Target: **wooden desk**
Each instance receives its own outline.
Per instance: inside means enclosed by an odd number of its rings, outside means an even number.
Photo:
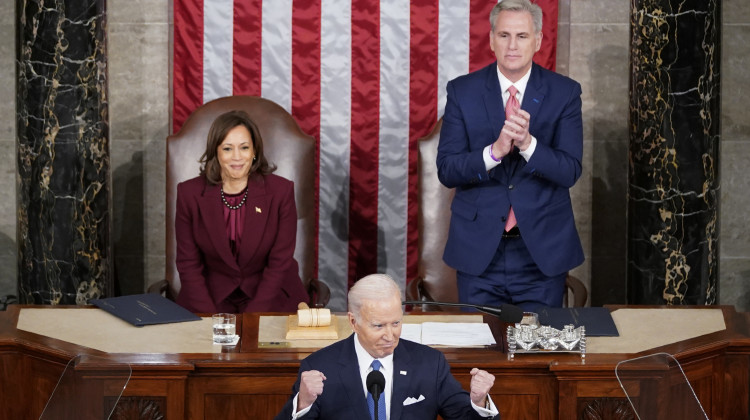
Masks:
[[[244,314],[238,319],[242,340],[234,350],[217,353],[107,353],[16,328],[21,306],[14,305],[0,314],[0,419],[38,418],[67,363],[78,354],[97,357],[79,364],[75,370],[91,382],[99,385],[111,366],[129,362],[132,368],[132,376],[115,411],[115,419],[163,418],[173,419],[271,419],[287,399],[301,360],[315,349],[258,346],[259,314]],[[578,354],[523,354],[510,361],[502,349],[506,326],[489,317],[485,318],[500,344],[484,348],[442,348],[455,376],[468,390],[471,368],[480,367],[496,375],[496,381],[491,394],[505,420],[544,419],[634,419],[615,375],[615,366],[620,361],[651,353],[667,352],[678,359],[712,420],[747,419],[749,415],[750,317],[748,313],[736,313],[732,307],[721,307],[727,329],[633,354],[589,353],[583,362]],[[88,401],[97,407],[105,407],[114,391],[104,386],[93,386]]]

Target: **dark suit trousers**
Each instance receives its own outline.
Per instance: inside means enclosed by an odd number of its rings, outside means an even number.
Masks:
[[[501,242],[488,268],[480,276],[475,276],[462,272],[457,273],[459,301],[465,303],[496,306],[505,303],[516,305],[525,311],[535,312],[542,307],[560,307],[565,289],[566,273],[550,277],[543,274],[532,259],[521,237],[508,238],[504,237]]]

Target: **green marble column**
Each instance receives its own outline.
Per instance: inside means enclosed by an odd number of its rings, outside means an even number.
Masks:
[[[720,81],[721,10],[719,0],[631,0],[630,109],[630,129],[627,256],[628,302],[634,304],[716,304],[718,296],[719,238],[718,226],[719,208]]]
[[[17,226],[19,299],[21,303],[48,304],[86,304],[89,299],[112,295],[110,181],[106,43],[106,0],[16,0],[17,128]]]

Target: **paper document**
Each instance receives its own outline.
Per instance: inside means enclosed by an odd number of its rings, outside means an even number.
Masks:
[[[456,323],[426,322],[421,324],[403,324],[401,338],[421,343],[427,345],[441,345],[458,347],[491,345],[496,344],[495,340],[488,325],[484,323]]]
[[[404,339],[418,343],[421,343],[421,324],[409,324],[403,323],[400,338]]]

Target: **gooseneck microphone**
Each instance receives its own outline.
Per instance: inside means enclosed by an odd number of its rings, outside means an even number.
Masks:
[[[422,305],[427,304],[431,305],[461,307],[473,308],[481,312],[492,315],[497,316],[501,321],[511,323],[516,323],[521,321],[523,317],[523,310],[516,306],[509,304],[503,304],[499,307],[461,303],[446,302],[424,301],[403,301],[401,305]]]
[[[378,404],[379,398],[384,389],[385,385],[385,378],[382,372],[378,370],[372,370],[368,375],[366,379],[366,384],[367,390],[371,393],[373,397],[374,407],[374,418],[378,420]]]

